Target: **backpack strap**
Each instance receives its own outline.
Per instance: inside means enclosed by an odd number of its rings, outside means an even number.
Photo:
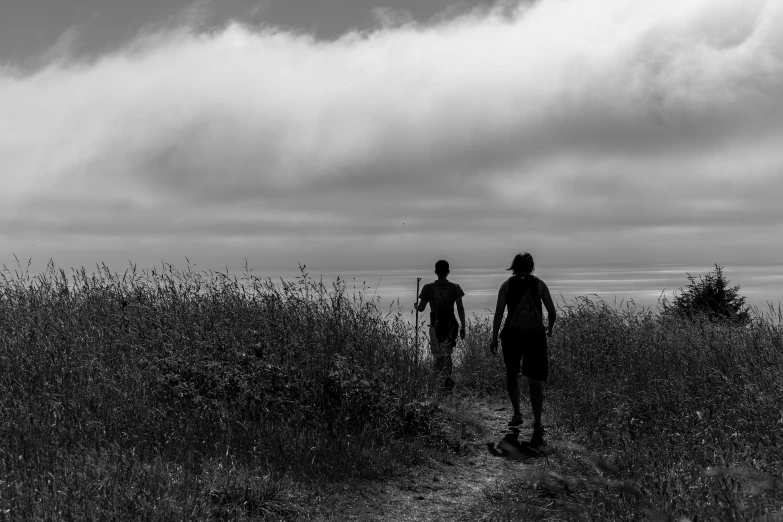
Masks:
[[[538,284],[540,280],[535,276],[532,275],[528,276],[530,279],[528,283],[528,290],[533,290],[534,293],[536,297],[540,297],[538,290]]]

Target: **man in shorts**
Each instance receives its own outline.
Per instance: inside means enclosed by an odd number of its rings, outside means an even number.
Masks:
[[[423,312],[430,303],[430,346],[436,372],[443,378],[442,391],[449,393],[453,388],[454,382],[451,378],[453,364],[452,355],[456,344],[457,334],[464,340],[465,334],[465,312],[462,298],[465,294],[458,284],[448,281],[447,277],[450,272],[449,262],[440,259],[435,265],[435,274],[439,277],[436,281],[425,284],[418,297],[419,301],[415,306],[419,312]],[[454,313],[454,307],[455,303],[459,316],[459,328]]]
[[[521,253],[516,255],[509,270],[514,274],[500,287],[495,311],[490,349],[493,354],[497,354],[498,338],[502,341],[503,356],[506,368],[506,380],[508,393],[514,412],[508,426],[519,427],[523,421],[520,409],[520,394],[518,378],[521,363],[521,374],[528,378],[531,404],[534,417],[533,434],[529,445],[537,447],[544,444],[543,439],[544,430],[541,423],[543,403],[543,384],[547,379],[548,369],[547,338],[551,336],[556,317],[556,311],[548,287],[543,281],[532,275],[534,264],[532,256],[528,253]],[[548,313],[548,327],[539,331],[516,333],[509,328],[509,320],[526,292],[530,292],[539,317],[542,317],[542,301]],[[509,311],[503,331],[499,332],[505,309]]]

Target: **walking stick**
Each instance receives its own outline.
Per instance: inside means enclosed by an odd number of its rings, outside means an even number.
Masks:
[[[416,325],[415,326],[415,346],[417,355],[418,357],[418,344],[419,338],[418,331],[419,327],[418,320],[418,312],[419,314],[418,308],[419,290],[419,286],[421,279],[419,276],[417,279],[416,301],[415,320]]]

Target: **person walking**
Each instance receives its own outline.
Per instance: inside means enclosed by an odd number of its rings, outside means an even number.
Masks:
[[[415,305],[415,309],[422,313],[430,304],[430,347],[434,360],[434,369],[443,380],[441,390],[448,393],[454,388],[454,382],[451,377],[453,366],[452,356],[458,334],[463,340],[465,336],[465,312],[462,298],[465,294],[459,285],[448,280],[450,269],[449,263],[444,260],[438,260],[435,265],[435,272],[437,280],[424,285],[418,297],[419,301]],[[455,303],[459,317],[459,328],[454,313]]]
[[[532,275],[535,267],[532,255],[526,252],[516,255],[509,269],[513,274],[501,285],[498,295],[494,318],[490,351],[496,355],[499,339],[502,343],[502,352],[506,370],[506,382],[508,394],[513,408],[513,415],[508,424],[512,427],[522,426],[523,419],[520,409],[520,391],[518,378],[521,364],[521,374],[528,379],[531,405],[534,417],[533,432],[530,445],[536,447],[544,444],[543,437],[544,431],[541,421],[543,405],[543,383],[547,381],[548,371],[547,338],[551,336],[556,319],[556,311],[548,288],[544,281]],[[548,326],[544,328],[542,317],[542,301],[548,313]],[[508,313],[502,332],[500,326],[506,309]]]

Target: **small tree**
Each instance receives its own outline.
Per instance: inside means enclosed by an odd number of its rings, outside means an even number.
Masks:
[[[745,306],[746,298],[739,295],[740,285],[729,287],[729,281],[723,276],[722,267],[715,264],[715,273],[711,272],[703,277],[699,275],[698,280],[688,272],[688,278],[691,284],[684,290],[680,287],[680,295],[675,295],[672,305],[665,300],[663,301],[664,313],[674,314],[690,318],[700,315],[705,315],[711,320],[726,320],[740,324],[747,324],[750,320],[749,307]]]

